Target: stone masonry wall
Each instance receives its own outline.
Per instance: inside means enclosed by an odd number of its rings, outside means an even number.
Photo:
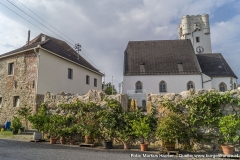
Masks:
[[[128,108],[128,97],[126,94],[122,94],[112,95],[110,96],[105,94],[104,92],[95,90],[91,90],[85,95],[75,95],[67,93],[52,94],[52,93],[47,92],[44,97],[44,101],[47,105],[49,108],[49,112],[55,114],[59,114],[63,115],[68,114],[67,111],[61,110],[58,106],[59,104],[64,103],[69,103],[73,102],[78,99],[79,100],[85,102],[94,102],[101,106],[103,109],[106,105],[106,102],[104,101],[104,97],[108,98],[112,98],[118,100],[126,111]],[[199,95],[203,94],[207,92],[215,92],[215,90],[199,90],[195,93],[194,92],[190,90],[191,91],[184,91],[178,94],[174,93],[164,94],[148,94],[147,97],[147,112],[150,112],[151,108],[151,106],[156,106],[157,111],[159,116],[163,115],[167,110],[167,109],[160,105],[159,102],[163,102],[164,99],[168,99],[171,101],[177,102],[183,99],[186,99],[193,95]],[[217,139],[212,139],[212,141],[207,143],[206,142],[196,143],[193,148],[197,151],[213,151],[220,150],[218,142],[217,144]],[[231,114],[235,114],[240,115],[240,106],[225,104],[226,105],[222,105],[222,113],[225,115]],[[199,128],[199,132],[203,134],[211,132],[217,134],[217,131],[213,129],[209,128],[205,128],[201,127],[203,128]],[[233,96],[236,97],[240,98],[240,89],[235,89],[237,90],[232,90]],[[240,150],[240,146],[234,146],[237,148],[234,150],[238,151]],[[159,142],[155,142],[155,144],[159,144]]]
[[[55,94],[55,95],[49,92],[46,93],[44,97],[44,102],[49,108],[49,112],[55,114],[66,114],[68,113],[64,111],[59,108],[58,105],[62,103],[71,103],[76,101],[77,99],[81,101],[86,103],[89,102],[93,102],[99,105],[103,108],[107,107],[106,106],[106,101],[104,101],[104,98],[107,98],[114,99],[120,102],[125,111],[128,107],[128,96],[123,94],[111,95],[106,95],[103,91],[99,90],[90,90],[87,94],[83,95],[77,95],[61,92],[63,93]]]
[[[216,91],[212,89],[210,90],[199,90],[195,93],[192,91],[184,91],[178,94],[174,93],[164,94],[148,94],[147,97],[147,112],[149,113],[151,109],[152,106],[155,106],[157,111],[158,116],[163,116],[168,110],[160,104],[158,103],[164,101],[164,99],[168,99],[173,102],[177,102],[184,99],[190,98],[190,96],[195,95],[200,95],[209,92],[214,92]],[[197,151],[202,151],[200,152],[208,151],[212,151],[221,150],[220,145],[217,139],[212,139],[211,142],[205,143],[207,142],[203,142],[194,144],[194,149]],[[240,106],[228,104],[224,104],[221,106],[221,110],[223,114],[224,115],[235,114],[239,116],[240,116]],[[218,134],[218,130],[215,129],[217,128],[211,128],[199,127],[199,133],[203,134],[212,133],[216,135]],[[240,98],[240,88],[237,89],[229,91],[234,95],[232,96],[236,97]],[[240,143],[239,145],[235,146],[235,151],[240,151]],[[183,110],[187,111],[187,109],[183,107]],[[239,134],[240,136],[240,131]]]
[[[163,114],[166,110],[163,106],[158,103],[164,101],[164,99],[169,99],[170,101],[177,102],[184,99],[190,98],[190,96],[195,95],[200,95],[209,92],[214,92],[216,91],[214,89],[208,90],[201,89],[203,90],[199,90],[195,93],[192,91],[184,91],[178,94],[174,93],[162,94],[148,94],[147,97],[147,111],[149,114],[152,104],[154,107],[155,105],[159,115]],[[240,106],[228,104],[225,104],[221,106],[222,112],[225,115],[231,114],[235,114],[240,115]],[[229,91],[234,95],[232,96],[236,97],[240,98],[240,88],[238,89],[233,90]],[[224,94],[223,92],[222,94]]]
[[[29,51],[27,52],[8,57],[0,59],[0,96],[2,100],[2,102],[0,105],[0,124],[4,124],[7,121],[11,121],[13,117],[17,115],[17,112],[18,108],[25,105],[34,108],[35,102],[35,90],[36,86],[35,81],[36,83],[37,67],[37,57],[34,51]],[[12,63],[13,61],[14,65],[14,74],[12,75],[8,75],[8,63]],[[15,107],[14,106],[14,96],[19,96],[19,107]]]

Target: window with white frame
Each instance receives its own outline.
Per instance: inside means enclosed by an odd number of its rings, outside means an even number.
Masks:
[[[191,81],[190,80],[187,84],[187,90],[192,89],[196,90],[195,89],[195,87],[193,82]]]
[[[165,81],[161,81],[159,85],[159,91],[162,92],[167,92],[167,85]]]
[[[136,94],[138,92],[142,92],[142,90],[143,86],[141,81],[137,81],[135,85],[136,91],[135,89]]]
[[[68,79],[72,79],[73,77],[73,70],[70,68],[68,68]]]
[[[196,37],[196,42],[200,42],[200,37]]]
[[[86,75],[86,84],[88,84],[89,86],[90,82],[90,76]]]
[[[98,79],[94,78],[94,87],[97,87],[97,80]]]
[[[225,83],[223,82],[222,81],[219,85],[219,90],[220,92],[224,92],[227,91],[227,87]]]

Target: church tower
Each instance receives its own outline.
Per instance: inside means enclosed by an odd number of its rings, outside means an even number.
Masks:
[[[212,53],[211,41],[210,34],[209,16],[208,14],[204,14],[202,15],[194,15],[188,16],[190,15],[183,16],[180,24],[178,27],[178,33],[179,39],[190,39],[192,43],[194,50],[196,54],[207,53]]]

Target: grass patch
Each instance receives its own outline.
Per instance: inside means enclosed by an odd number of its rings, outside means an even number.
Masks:
[[[12,138],[13,136],[12,131],[3,131],[5,132],[0,132],[0,138]]]

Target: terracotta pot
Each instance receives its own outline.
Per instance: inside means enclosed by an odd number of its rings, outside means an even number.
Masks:
[[[148,144],[140,144],[141,151],[147,151],[148,149]]]
[[[164,142],[164,144],[165,148],[169,151],[174,151],[175,149],[175,142]]]
[[[124,144],[124,149],[127,150],[131,148],[131,144],[129,143],[125,143],[124,141],[123,146]]]
[[[50,144],[56,144],[57,138],[50,138]]]
[[[75,140],[70,140],[70,145],[75,145]]]
[[[91,136],[85,136],[85,143],[88,144],[93,144],[94,140],[95,139]]]
[[[225,155],[232,155],[234,150],[234,146],[230,145],[221,145],[223,152]]]
[[[60,139],[60,144],[66,144],[66,138],[62,137]]]

